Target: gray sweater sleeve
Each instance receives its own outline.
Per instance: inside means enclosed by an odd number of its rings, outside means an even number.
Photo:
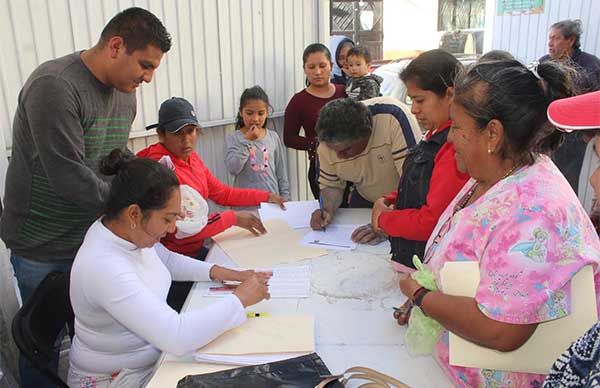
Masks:
[[[245,139],[240,139],[236,131],[228,135],[226,139],[227,149],[225,159],[226,166],[229,172],[234,175],[238,175],[242,170],[249,157],[249,148],[250,142]]]
[[[85,164],[85,152],[84,133],[79,114],[80,107],[76,98],[76,91],[63,80],[53,76],[44,76],[34,81],[23,100],[25,106],[26,118],[31,129],[33,140],[43,169],[51,186],[59,196],[72,202],[82,208],[100,210],[108,194],[109,185],[98,176],[94,170]]]
[[[287,165],[286,160],[285,149],[281,140],[277,134],[275,134],[276,142],[277,146],[275,151],[276,167],[276,172],[278,183],[279,191],[279,195],[290,201],[290,188],[287,171]]]

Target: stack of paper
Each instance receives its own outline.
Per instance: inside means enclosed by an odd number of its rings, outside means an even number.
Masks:
[[[289,226],[296,229],[299,228],[306,228],[310,227],[310,219],[313,212],[319,208],[319,203],[316,199],[312,201],[301,201],[285,202],[286,210],[281,209],[279,205],[270,203],[261,203],[259,210],[260,217],[263,222],[268,220],[277,219],[282,219],[287,222]]]
[[[325,230],[315,231],[311,231],[305,235],[302,241],[303,244],[309,246],[321,246],[328,249],[341,250],[352,250],[356,248],[357,244],[351,240],[351,236],[353,232],[359,225],[342,225],[336,224],[327,226]]]
[[[231,365],[254,365],[291,358],[310,353],[315,350],[314,337],[314,317],[303,315],[287,315],[252,318],[248,319],[243,325],[227,332],[197,351],[194,356],[197,361],[217,363]]]
[[[301,236],[284,221],[275,219],[264,222],[267,233],[257,237],[247,230],[237,227],[233,227],[214,237],[215,241],[240,268],[257,268],[272,267],[280,264],[297,262],[304,259],[313,258],[327,254],[327,250],[316,247],[307,247],[300,244]]]
[[[294,266],[278,267],[271,269],[255,269],[259,272],[271,272],[272,274],[268,284],[271,298],[304,298],[309,297],[310,291],[310,265]],[[209,287],[204,296],[222,296],[230,294],[235,290],[236,284],[226,284],[218,287]]]

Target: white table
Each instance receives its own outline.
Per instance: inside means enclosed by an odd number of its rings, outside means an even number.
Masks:
[[[393,317],[393,306],[400,306],[406,299],[398,289],[398,275],[393,271],[389,259],[389,242],[374,247],[361,245],[354,251],[330,251],[327,255],[306,261],[311,263],[311,297],[298,299],[272,299],[253,306],[251,310],[274,314],[293,313],[309,313],[315,316],[316,351],[333,373],[340,373],[349,367],[358,365],[370,367],[395,377],[412,387],[451,387],[452,384],[432,357],[411,357],[404,345],[405,327],[399,327]],[[155,374],[147,388],[175,388],[179,380],[189,374],[207,373],[223,369],[224,367],[195,363],[190,356],[179,358],[167,353],[158,360]],[[183,310],[197,309],[215,302],[217,298],[204,296],[209,283],[196,283]],[[334,222],[342,224],[368,223],[371,211],[367,209],[341,209]],[[235,265],[216,244],[207,256],[207,261],[230,266]]]

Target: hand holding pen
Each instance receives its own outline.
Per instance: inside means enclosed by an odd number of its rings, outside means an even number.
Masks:
[[[319,206],[321,218],[321,222],[323,229],[324,232],[325,230],[326,224],[324,224],[324,217],[323,202],[323,198],[321,195],[319,198]]]
[[[314,211],[311,216],[310,225],[313,230],[325,230],[326,226],[327,226],[331,223],[332,217],[331,213],[324,208],[322,199],[320,199],[320,209]]]

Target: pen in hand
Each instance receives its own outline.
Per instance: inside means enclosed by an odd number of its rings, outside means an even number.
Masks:
[[[323,202],[323,197],[321,196],[319,196],[319,204],[321,217],[322,225],[322,230],[325,231],[327,227],[323,226],[324,217]]]

